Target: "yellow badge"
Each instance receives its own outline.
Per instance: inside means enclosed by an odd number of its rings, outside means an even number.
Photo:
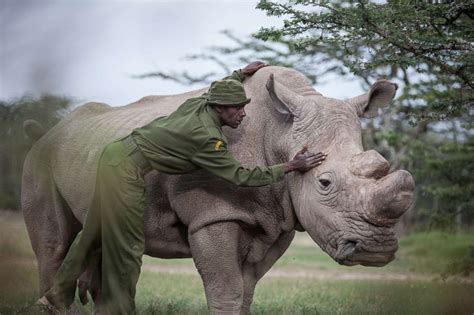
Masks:
[[[223,143],[223,142],[219,140],[219,142],[218,140],[215,146],[215,150],[218,151],[220,150]]]

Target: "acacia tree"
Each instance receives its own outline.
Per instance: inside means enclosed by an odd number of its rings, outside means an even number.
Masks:
[[[410,108],[410,114],[418,119],[433,118],[442,119],[459,116],[467,111],[472,104],[472,94],[474,70],[473,39],[473,24],[474,4],[470,1],[461,1],[433,4],[426,2],[389,1],[383,4],[360,1],[355,2],[295,1],[285,4],[263,0],[256,6],[272,16],[287,17],[282,28],[262,28],[255,37],[265,40],[278,40],[282,38],[291,38],[296,50],[304,55],[319,53],[321,45],[326,47],[323,53],[330,51],[338,51],[337,57],[349,71],[367,80],[382,77],[400,77],[408,89],[404,94],[403,105]],[[309,7],[316,8],[318,10],[304,10]]]
[[[365,127],[363,136],[366,146],[375,148],[390,160],[393,168],[406,167],[416,175],[418,208],[431,211],[419,211],[420,219],[427,212],[431,224],[450,226],[456,222],[473,220],[471,197],[474,193],[473,175],[471,162],[473,149],[473,60],[473,24],[474,4],[470,1],[428,2],[388,1],[383,3],[364,1],[297,1],[280,2],[261,0],[257,5],[258,9],[265,11],[267,15],[279,17],[283,22],[281,27],[263,28],[251,37],[242,39],[227,30],[223,33],[236,44],[232,47],[215,46],[207,48],[204,53],[188,56],[192,60],[210,60],[223,68],[223,72],[228,73],[232,66],[239,65],[255,60],[263,60],[270,64],[292,67],[308,76],[315,83],[329,73],[336,73],[340,75],[355,74],[366,88],[377,79],[384,78],[396,81],[401,87],[398,98],[383,117],[363,123]],[[140,77],[160,77],[188,84],[199,82],[208,82],[219,77],[211,72],[195,77],[186,72],[178,73],[151,72]]]

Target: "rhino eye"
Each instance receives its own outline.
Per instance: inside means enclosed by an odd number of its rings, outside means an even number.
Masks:
[[[325,188],[326,188],[332,183],[329,180],[325,179],[319,179],[319,183]]]

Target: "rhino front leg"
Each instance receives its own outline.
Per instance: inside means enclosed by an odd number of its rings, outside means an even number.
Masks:
[[[250,310],[253,299],[254,292],[256,284],[283,254],[289,246],[294,238],[295,232],[292,231],[287,233],[282,234],[268,251],[265,257],[261,261],[254,263],[244,262],[243,265],[244,296],[242,305],[240,315],[247,315],[251,313]]]
[[[189,236],[191,250],[195,264],[202,278],[205,290],[208,307],[210,314],[239,314],[241,308],[243,296],[243,282],[241,268],[241,260],[239,250],[239,239],[242,234],[242,230],[237,222],[222,222],[207,226]]]

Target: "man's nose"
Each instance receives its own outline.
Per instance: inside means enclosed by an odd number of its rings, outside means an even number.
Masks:
[[[241,114],[242,117],[245,117],[246,115],[245,109],[242,109]]]

